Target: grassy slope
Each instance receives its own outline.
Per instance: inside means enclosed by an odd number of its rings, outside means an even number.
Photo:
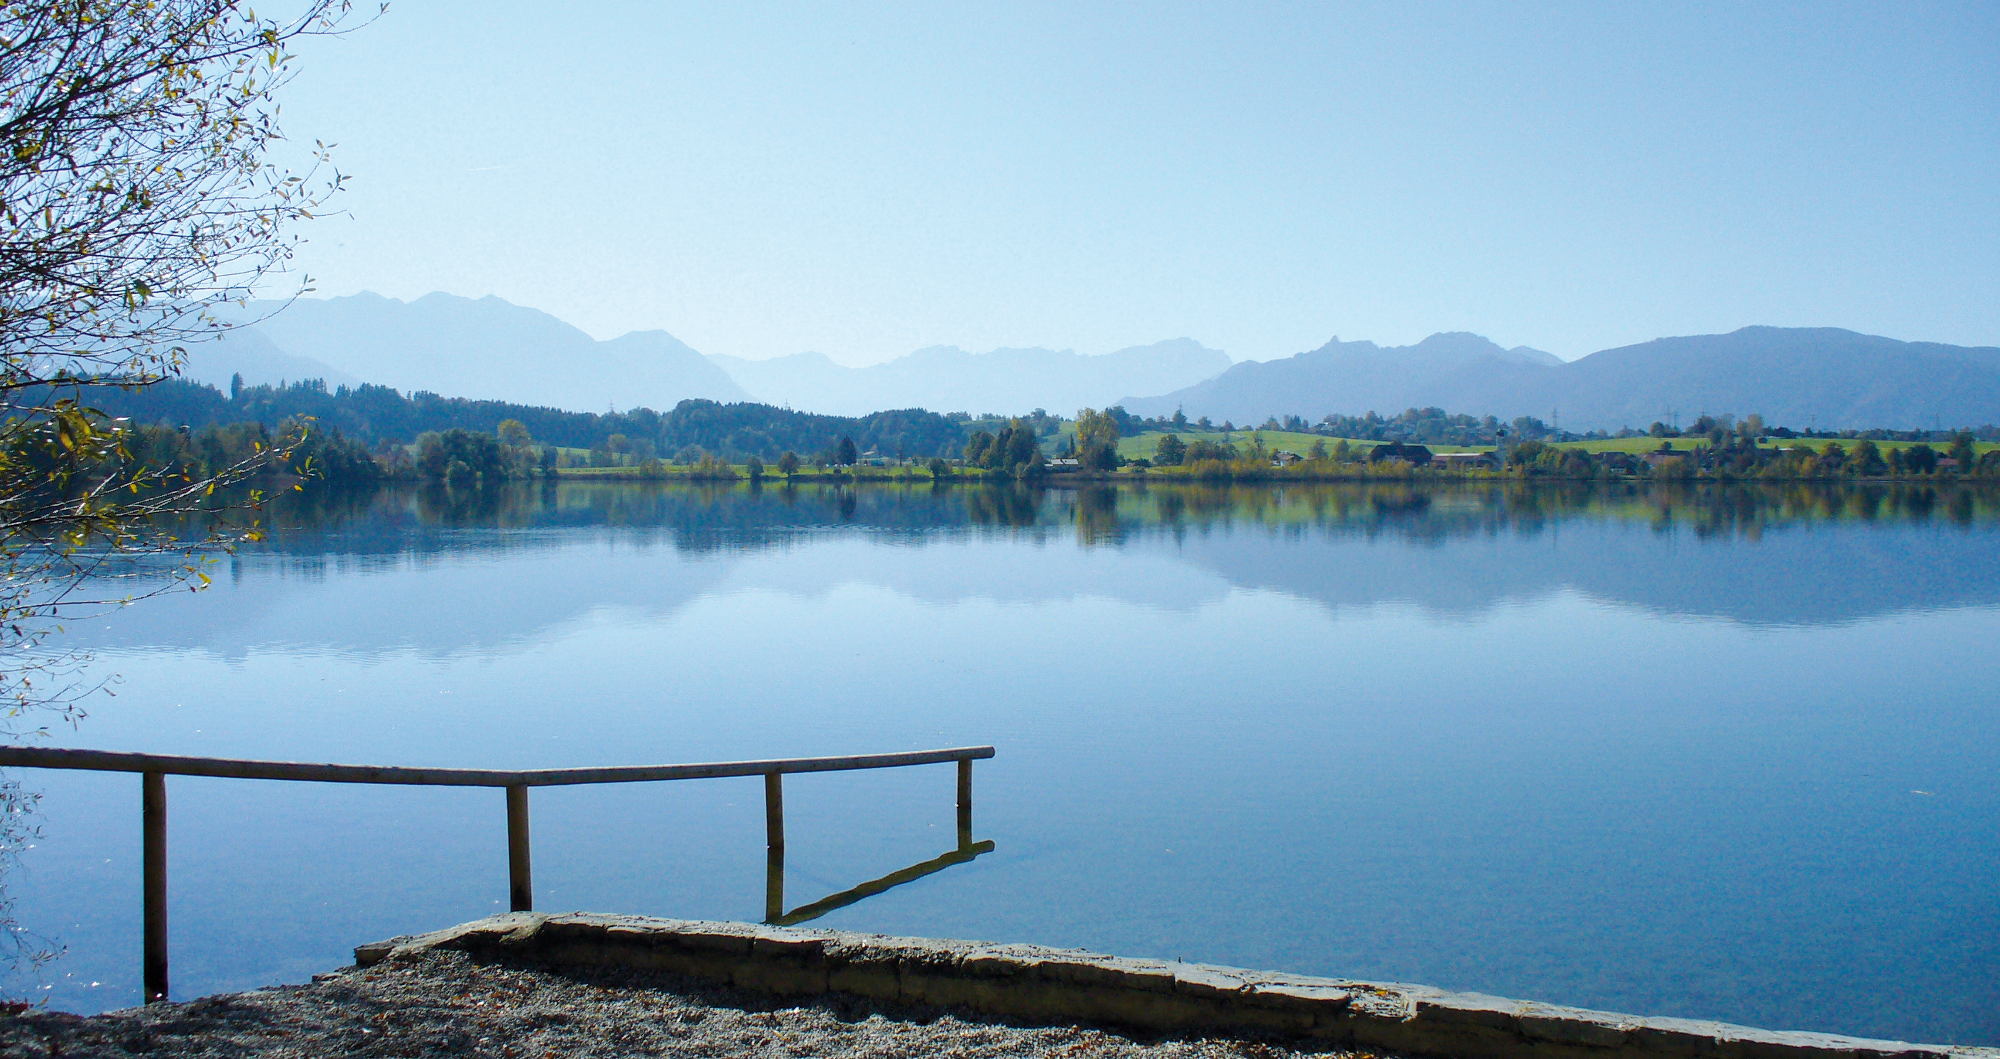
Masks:
[[[1239,430],[1231,432],[1190,430],[1175,433],[1183,442],[1190,443],[1198,439],[1214,442],[1229,441],[1246,453],[1251,448],[1253,434],[1261,437],[1268,451],[1286,450],[1306,455],[1315,442],[1322,442],[1329,450],[1343,439],[1308,433],[1273,430]],[[1153,457],[1165,432],[1149,432],[1135,436],[1121,438],[1118,449],[1120,455],[1128,459]],[[1432,452],[1481,451],[1476,447],[1431,445]],[[1365,451],[1380,443],[1374,441],[1346,438],[1356,450]]]

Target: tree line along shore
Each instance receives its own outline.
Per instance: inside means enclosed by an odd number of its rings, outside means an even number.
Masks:
[[[746,481],[1135,480],[1139,478],[1247,481],[1360,480],[1385,478],[1732,479],[2000,479],[2000,429],[1802,431],[1764,423],[1760,417],[1702,416],[1683,429],[1656,422],[1644,430],[1574,434],[1527,416],[1508,421],[1418,408],[1389,417],[1330,415],[1313,424],[1295,416],[1246,427],[1183,416],[1142,419],[1116,407],[1063,417],[1039,409],[1022,417],[899,409],[858,417],[821,415],[756,404],[685,400],[670,410],[582,413],[365,386],[329,389],[317,381],[247,387],[238,379],[227,391],[177,379],[131,391],[106,390],[91,397],[100,410],[121,422],[125,440],[113,460],[195,478],[273,451],[272,471],[310,481],[413,480],[456,484],[557,477],[661,481]]]

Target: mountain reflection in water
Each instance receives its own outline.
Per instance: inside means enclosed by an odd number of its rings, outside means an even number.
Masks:
[[[205,601],[251,619],[219,623],[246,633],[354,650],[416,648],[439,652],[533,636],[595,607],[624,604],[658,615],[700,597],[731,565],[766,549],[798,548],[839,533],[906,548],[946,548],[970,538],[1059,543],[1169,555],[1189,576],[1164,584],[1150,571],[1015,571],[1004,586],[983,578],[911,577],[895,561],[823,571],[830,579],[862,578],[940,604],[993,596],[1023,602],[1103,595],[1131,604],[1182,610],[1205,604],[1230,587],[1277,591],[1333,609],[1398,603],[1461,618],[1565,590],[1667,616],[1712,617],[1756,624],[1821,626],[1902,612],[2000,603],[2000,553],[1985,535],[2000,525],[2000,491],[1913,486],[1819,487],[1476,486],[1459,488],[1404,485],[987,487],[553,485],[448,491],[443,488],[317,493],[272,513],[269,542],[224,561],[239,591]],[[429,567],[438,580],[360,625],[301,621],[292,599],[318,581]],[[504,590],[481,586],[480,556],[515,558],[608,542],[616,547],[602,562],[639,561],[650,548],[713,561],[679,566],[671,582],[643,576],[579,578],[563,564],[510,563]],[[120,615],[111,641],[124,646],[218,646],[215,626],[138,608]],[[802,594],[827,590],[830,580],[769,586]],[[483,601],[475,611],[460,607],[459,591]]]

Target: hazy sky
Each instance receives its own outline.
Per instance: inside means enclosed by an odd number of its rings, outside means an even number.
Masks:
[[[1497,3],[751,5],[401,0],[377,22],[342,39],[308,43],[284,100],[287,132],[337,142],[347,216],[312,223],[300,263],[322,294],[491,294],[552,312],[598,336],[663,327],[702,351],[764,357],[812,349],[858,364],[932,345],[1048,345],[1093,353],[1185,334],[1244,359],[1284,356],[1338,336],[1401,344],[1439,330],[1468,330],[1569,356],[1663,335],[1729,330],[1750,323],[1841,326],[1903,338],[2000,345],[2000,4]]]

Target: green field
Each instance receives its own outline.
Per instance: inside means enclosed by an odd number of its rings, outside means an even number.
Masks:
[[[1698,443],[1706,445],[1706,439],[1677,438],[1665,439],[1646,437],[1627,438],[1559,443],[1560,447],[1573,448],[1595,453],[1616,452],[1636,454],[1657,451],[1663,440],[1672,442],[1675,449],[1690,450]]]
[[[1241,452],[1249,452],[1253,444],[1253,436],[1261,438],[1267,451],[1293,451],[1303,456],[1308,454],[1315,442],[1322,443],[1329,451],[1342,440],[1347,440],[1356,451],[1365,452],[1381,442],[1356,439],[1345,439],[1308,433],[1277,430],[1238,430],[1229,432],[1192,430],[1175,432],[1148,431],[1139,435],[1119,439],[1118,454],[1126,459],[1151,458],[1156,454],[1161,439],[1168,433],[1175,433],[1184,443],[1192,443],[1196,439],[1234,444]],[[1485,451],[1480,447],[1430,445],[1432,452]]]

